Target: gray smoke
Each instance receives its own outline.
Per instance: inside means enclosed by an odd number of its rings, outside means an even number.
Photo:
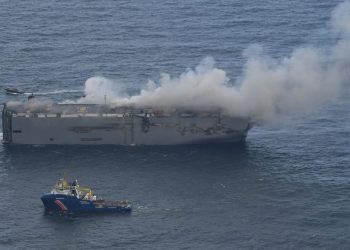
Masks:
[[[182,107],[196,109],[220,108],[229,115],[236,116],[249,116],[256,122],[267,122],[283,116],[304,112],[308,112],[320,104],[337,96],[344,82],[350,79],[348,67],[350,62],[350,2],[346,1],[335,8],[332,14],[331,25],[331,31],[338,36],[338,42],[327,50],[310,47],[296,48],[290,56],[278,59],[274,59],[266,54],[260,45],[251,45],[244,53],[246,60],[242,74],[234,84],[230,83],[225,71],[215,68],[213,59],[209,57],[204,59],[195,69],[186,71],[177,77],[172,77],[168,74],[162,74],[158,82],[149,81],[144,89],[138,95],[130,96],[123,96],[119,94],[118,84],[111,80],[101,77],[94,77],[87,80],[85,84],[85,91],[86,97],[78,100],[78,103],[104,103],[107,94],[107,102],[116,105],[127,105],[157,107]]]
[[[15,101],[10,101],[6,103],[7,106],[10,110],[21,113],[26,113],[37,112],[35,113],[46,112],[51,111],[54,103],[52,101],[46,100],[37,100],[33,99],[27,102]]]

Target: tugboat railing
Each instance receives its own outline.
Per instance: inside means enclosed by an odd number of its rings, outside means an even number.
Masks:
[[[67,190],[71,191],[72,190],[76,190],[80,192],[91,193],[92,193],[92,190],[89,188],[85,188],[83,187],[81,188],[77,186],[71,186],[63,187],[55,186],[55,189],[58,190],[63,191]]]

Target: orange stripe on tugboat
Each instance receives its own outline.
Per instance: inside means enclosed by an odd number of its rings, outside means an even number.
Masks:
[[[68,211],[67,207],[59,200],[55,200],[55,203],[64,211]]]

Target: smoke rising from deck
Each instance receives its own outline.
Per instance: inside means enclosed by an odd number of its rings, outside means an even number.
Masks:
[[[24,113],[29,112],[46,112],[53,109],[52,108],[54,103],[52,101],[48,100],[43,100],[39,101],[33,100],[32,101],[24,102],[24,103],[20,101],[10,101],[6,103],[7,107],[16,112]]]
[[[244,51],[245,63],[242,74],[237,81],[232,84],[223,70],[215,68],[215,61],[211,57],[206,58],[194,69],[186,71],[177,77],[173,77],[168,74],[161,74],[159,81],[155,82],[150,80],[145,87],[139,94],[131,96],[122,95],[115,82],[104,77],[92,77],[85,82],[85,97],[78,100],[78,103],[102,103],[106,102],[115,105],[126,105],[160,107],[179,107],[195,109],[205,109],[213,107],[220,108],[228,114],[235,116],[247,116],[258,122],[272,121],[277,118],[302,112],[308,112],[324,102],[337,96],[344,82],[350,79],[348,67],[350,66],[350,2],[346,1],[335,8],[332,13],[330,32],[336,34],[339,41],[327,50],[311,47],[304,47],[295,49],[290,56],[278,59],[274,59],[265,53],[260,45],[251,45]]]

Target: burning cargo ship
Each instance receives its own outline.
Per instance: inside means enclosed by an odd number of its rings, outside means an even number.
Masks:
[[[2,111],[3,143],[10,144],[74,144],[87,145],[94,144],[103,145],[107,144],[118,145],[165,145],[234,142],[244,141],[250,126],[249,119],[244,117],[234,117],[226,115],[219,110],[190,110],[170,108],[161,109],[151,108],[121,107],[115,107],[99,104],[63,104],[53,103],[41,104],[28,102],[6,103]]]

